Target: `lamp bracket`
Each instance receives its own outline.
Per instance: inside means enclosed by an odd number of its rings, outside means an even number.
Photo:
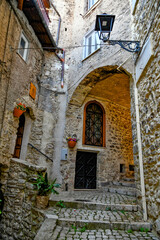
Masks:
[[[140,41],[134,41],[128,40],[130,41],[126,40],[113,40],[103,39],[104,42],[108,42],[110,45],[114,45],[118,44],[119,45],[124,49],[129,52],[139,52],[141,49],[140,45]]]

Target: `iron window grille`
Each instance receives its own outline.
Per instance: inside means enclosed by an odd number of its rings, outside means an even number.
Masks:
[[[86,113],[85,130],[85,144],[88,145],[99,146],[103,146],[103,111],[99,105],[94,103],[92,103],[88,105],[86,109]]]

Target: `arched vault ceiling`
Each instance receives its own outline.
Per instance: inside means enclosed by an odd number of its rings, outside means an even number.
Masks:
[[[104,66],[106,67],[101,67],[94,70],[87,75],[79,84],[74,91],[70,99],[69,103],[78,106],[82,106],[87,96],[91,96],[94,98],[103,98],[103,100],[108,100],[128,108],[130,108],[130,101],[129,74],[125,72],[126,71],[122,69],[118,70],[118,66]],[[72,90],[71,86],[70,88],[70,92]]]
[[[115,74],[97,83],[92,89],[89,94],[89,95],[94,97],[101,98],[112,101],[114,103],[122,105],[122,106],[130,108],[130,96],[129,81],[128,76],[122,73],[123,74]]]

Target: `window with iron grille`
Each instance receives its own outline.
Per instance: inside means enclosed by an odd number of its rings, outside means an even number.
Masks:
[[[87,106],[86,110],[85,127],[85,143],[86,145],[103,146],[103,111],[100,105],[99,105],[95,103],[91,103]]]

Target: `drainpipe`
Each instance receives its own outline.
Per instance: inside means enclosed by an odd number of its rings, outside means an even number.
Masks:
[[[51,3],[52,6],[59,17],[58,30],[57,32],[56,45],[58,45],[59,39],[60,30],[61,22],[61,17],[55,6],[54,7],[53,3]]]
[[[137,132],[138,146],[139,163],[140,173],[141,190],[142,200],[143,216],[144,221],[147,221],[147,210],[146,203],[145,190],[144,173],[143,165],[142,148],[141,132],[140,125],[139,109],[138,100],[138,92],[136,84],[136,82],[134,82],[134,87],[135,101],[136,117]]]
[[[61,58],[58,54],[58,52],[55,52],[56,55],[61,62],[62,66],[61,77],[61,88],[65,87],[64,86],[64,65],[65,57],[65,53],[64,49],[59,48],[57,49],[63,52],[63,57]],[[57,33],[56,44],[58,46],[60,31],[61,21],[61,17],[58,11],[54,5],[53,4],[52,2],[51,4],[52,6],[55,11],[59,17],[58,29]]]
[[[65,53],[64,49],[60,49],[59,47],[59,50],[63,52],[63,57],[62,58],[57,54],[59,53],[55,52],[56,55],[61,62],[62,66],[61,77],[61,88],[65,87],[64,86],[64,67],[65,57]]]

